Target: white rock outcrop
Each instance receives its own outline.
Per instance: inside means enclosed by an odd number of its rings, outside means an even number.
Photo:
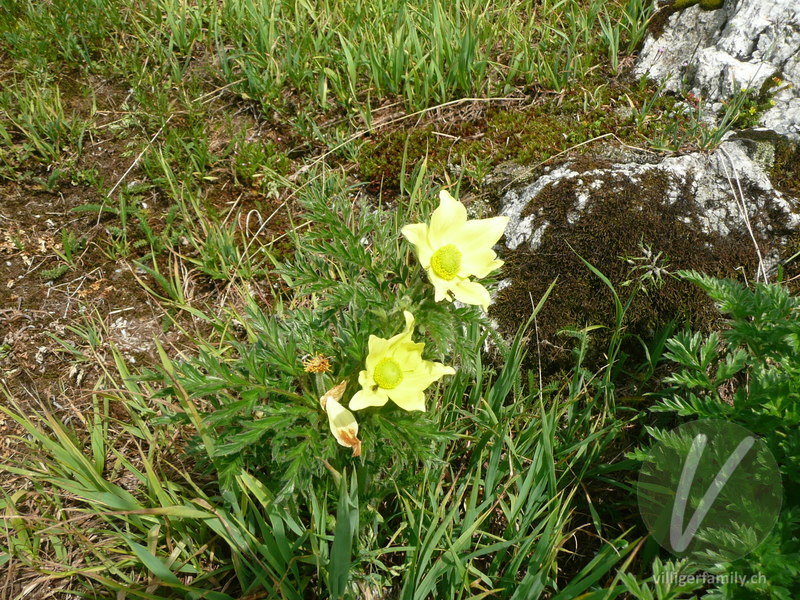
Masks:
[[[667,90],[690,92],[714,104],[728,98],[739,89],[746,88],[757,90],[770,78],[779,77],[784,83],[776,86],[777,93],[773,97],[775,104],[762,115],[761,125],[794,139],[800,139],[800,0],[725,0],[723,7],[716,10],[704,10],[698,5],[674,12],[663,25],[648,35],[639,56],[635,70],[637,75],[645,75],[664,84]]]

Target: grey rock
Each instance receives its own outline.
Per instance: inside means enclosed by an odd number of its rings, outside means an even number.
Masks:
[[[639,75],[645,75],[664,84],[669,91],[688,91],[708,101],[711,109],[721,107],[720,102],[731,97],[738,90],[744,88],[759,90],[769,78],[780,77],[785,83],[773,97],[775,105],[762,115],[761,124],[792,139],[800,139],[800,3],[796,0],[727,0],[721,9],[709,11],[703,10],[697,5],[673,13],[667,20],[663,29],[647,36],[634,71]]]
[[[551,205],[541,199],[558,186],[568,186],[571,206],[567,206],[564,218],[567,226],[575,226],[594,206],[593,198],[624,189],[629,194],[639,188],[650,193],[654,182],[658,182],[661,202],[665,208],[681,203],[674,216],[688,224],[699,233],[722,236],[751,229],[764,247],[760,247],[767,270],[774,267],[778,257],[774,247],[784,242],[787,234],[800,226],[800,216],[796,200],[788,198],[773,188],[766,170],[770,159],[767,142],[757,143],[751,140],[728,139],[710,154],[696,152],[680,156],[668,156],[656,162],[643,163],[638,155],[625,162],[603,162],[591,169],[572,162],[564,163],[526,186],[508,191],[502,199],[501,214],[510,217],[505,239],[508,250],[515,250],[523,245],[534,252],[542,247],[548,230],[552,225]]]

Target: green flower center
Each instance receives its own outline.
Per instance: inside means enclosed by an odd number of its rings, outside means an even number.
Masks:
[[[403,375],[400,366],[396,361],[390,358],[384,358],[379,362],[375,368],[373,377],[378,386],[384,389],[394,389],[403,381]]]
[[[438,249],[431,257],[431,267],[434,273],[439,277],[445,280],[452,280],[458,273],[461,267],[462,254],[453,244],[449,244]]]

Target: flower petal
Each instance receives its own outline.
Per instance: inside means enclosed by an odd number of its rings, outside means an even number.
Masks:
[[[447,366],[441,363],[424,360],[420,366],[411,373],[404,373],[403,385],[411,388],[415,388],[423,391],[436,381],[445,375],[451,375],[455,374],[455,370],[452,366]]]
[[[400,364],[403,371],[416,369],[422,361],[422,354],[425,344],[423,343],[413,343],[410,342],[398,344],[395,348],[393,352],[392,358]]]
[[[491,298],[487,289],[482,285],[476,282],[461,280],[452,289],[455,299],[465,304],[480,305],[486,312],[491,302]]]
[[[388,344],[387,353],[391,353],[401,344],[411,343],[411,340],[415,323],[415,317],[408,311],[404,311],[404,315],[406,323],[404,330],[388,340]]]
[[[367,370],[361,370],[358,377],[359,385],[363,388],[372,388],[375,384],[373,375],[373,371]]]
[[[445,300],[452,301],[450,294],[454,281],[448,281],[441,278],[434,273],[432,269],[428,269],[427,272],[429,280],[434,287],[435,295],[435,301],[438,302]]]
[[[393,402],[406,411],[425,411],[425,399],[424,392],[420,390],[411,388],[405,386],[401,386],[393,390],[389,390],[389,396]]]
[[[387,340],[371,334],[368,341],[368,355],[366,361],[366,368],[371,374],[378,362],[389,354],[392,344],[391,340]]]
[[[423,268],[428,268],[430,265],[430,260],[434,251],[429,240],[429,229],[427,224],[423,223],[408,225],[402,228],[401,233],[414,247],[418,259]]]
[[[379,388],[375,389],[371,387],[366,387],[358,391],[349,402],[349,408],[352,410],[360,410],[369,407],[375,407],[385,405],[389,398],[385,390]]]
[[[497,243],[504,233],[509,221],[509,216],[499,216],[493,218],[469,220],[461,227],[460,237],[464,240],[464,249],[491,247]]]
[[[493,271],[500,268],[505,262],[498,259],[496,253],[490,248],[484,248],[482,249],[477,249],[462,253],[463,255],[459,276],[465,278],[472,276],[479,278],[484,278]]]
[[[415,325],[415,318],[412,313],[408,311],[403,312],[406,323],[405,331],[403,332],[409,336],[409,341]]]
[[[462,203],[451,196],[446,190],[442,190],[439,195],[440,201],[439,207],[432,213],[428,235],[431,246],[434,250],[440,247],[452,242],[454,237],[457,237],[460,230],[467,223],[467,214],[466,209]]]
[[[346,447],[352,448],[354,457],[360,456],[361,452],[361,441],[357,438],[358,430],[358,424],[353,414],[345,408],[336,400],[328,397],[325,408],[328,415],[330,429],[339,444]]]

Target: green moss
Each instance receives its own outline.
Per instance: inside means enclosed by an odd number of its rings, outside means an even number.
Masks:
[[[769,172],[771,181],[775,188],[783,193],[789,198],[794,198],[796,210],[800,211],[800,161],[800,144],[790,142],[785,137],[777,136],[775,142],[775,153],[773,165]],[[800,232],[795,232],[789,239],[782,257],[785,261],[791,256],[795,256],[793,260],[786,264],[782,268],[784,280],[788,281],[790,289],[795,293],[800,293],[800,259],[796,257],[797,253],[800,252]]]
[[[701,9],[706,10],[715,10],[723,7],[724,0],[674,0],[670,7],[675,10],[683,10],[692,6],[699,4]]]
[[[795,198],[800,198],[800,145],[790,142],[784,138],[780,138],[776,140],[774,161],[770,173],[772,182],[775,188],[784,193]]]
[[[505,334],[511,334],[530,314],[531,298],[538,299],[556,277],[559,281],[537,319],[539,338],[543,341],[541,358],[548,373],[554,373],[570,364],[569,338],[557,333],[564,328],[602,325],[607,327],[594,332],[597,365],[601,364],[614,320],[614,301],[608,288],[583,265],[579,256],[590,262],[610,279],[624,300],[630,290],[621,284],[631,278],[631,266],[622,258],[640,255],[640,241],[666,256],[669,269],[693,268],[719,276],[739,277],[741,272],[753,273],[758,263],[747,232],[733,232],[726,236],[702,232],[699,227],[690,180],[678,193],[677,201],[666,200],[664,191],[670,184],[663,173],[653,172],[634,183],[623,177],[606,174],[600,176],[601,186],[593,192],[590,202],[579,220],[570,219],[576,200],[576,179],[566,179],[551,184],[538,195],[528,214],[543,214],[530,225],[534,230],[547,221],[540,248],[534,251],[522,248],[506,253],[504,273],[514,283],[499,293],[491,312]],[[648,339],[672,320],[705,330],[717,322],[717,313],[707,296],[694,286],[666,276],[661,288],[649,294],[639,293],[626,314],[626,332]],[[582,172],[604,166],[602,162],[585,160],[574,163],[571,168]]]
[[[770,161],[761,161],[768,170],[771,182],[777,190],[793,198],[800,198],[800,144],[793,142],[771,130],[750,130],[736,133],[736,140],[747,145],[750,156],[757,160],[760,156],[769,155]]]
[[[545,97],[528,107],[502,104],[474,107],[435,123],[412,129],[400,129],[376,135],[363,149],[359,162],[361,179],[371,182],[372,192],[397,190],[404,161],[409,169],[423,158],[427,158],[429,172],[452,173],[455,166],[463,175],[462,188],[479,188],[483,183],[483,177],[490,167],[506,162],[528,165],[537,164],[579,144],[610,132],[625,141],[640,143],[641,137],[630,115],[631,101],[638,107],[655,95],[655,89],[646,81],[609,85],[606,78],[598,78],[562,95]],[[653,111],[667,110],[674,100],[665,95],[660,96],[653,107]]]
[[[790,141],[785,137],[769,130],[748,130],[737,133],[735,139],[746,146],[748,154],[755,160],[760,162],[767,171],[773,187],[784,195],[796,214],[800,213],[800,144]],[[784,241],[778,246],[773,242],[770,246],[775,250],[780,261],[778,265],[777,279],[785,282],[793,293],[800,293],[800,230],[788,228],[780,224],[782,210],[765,208],[766,217],[774,222],[773,230],[770,235],[774,238],[780,238]],[[744,188],[745,196],[757,195],[760,191]]]

